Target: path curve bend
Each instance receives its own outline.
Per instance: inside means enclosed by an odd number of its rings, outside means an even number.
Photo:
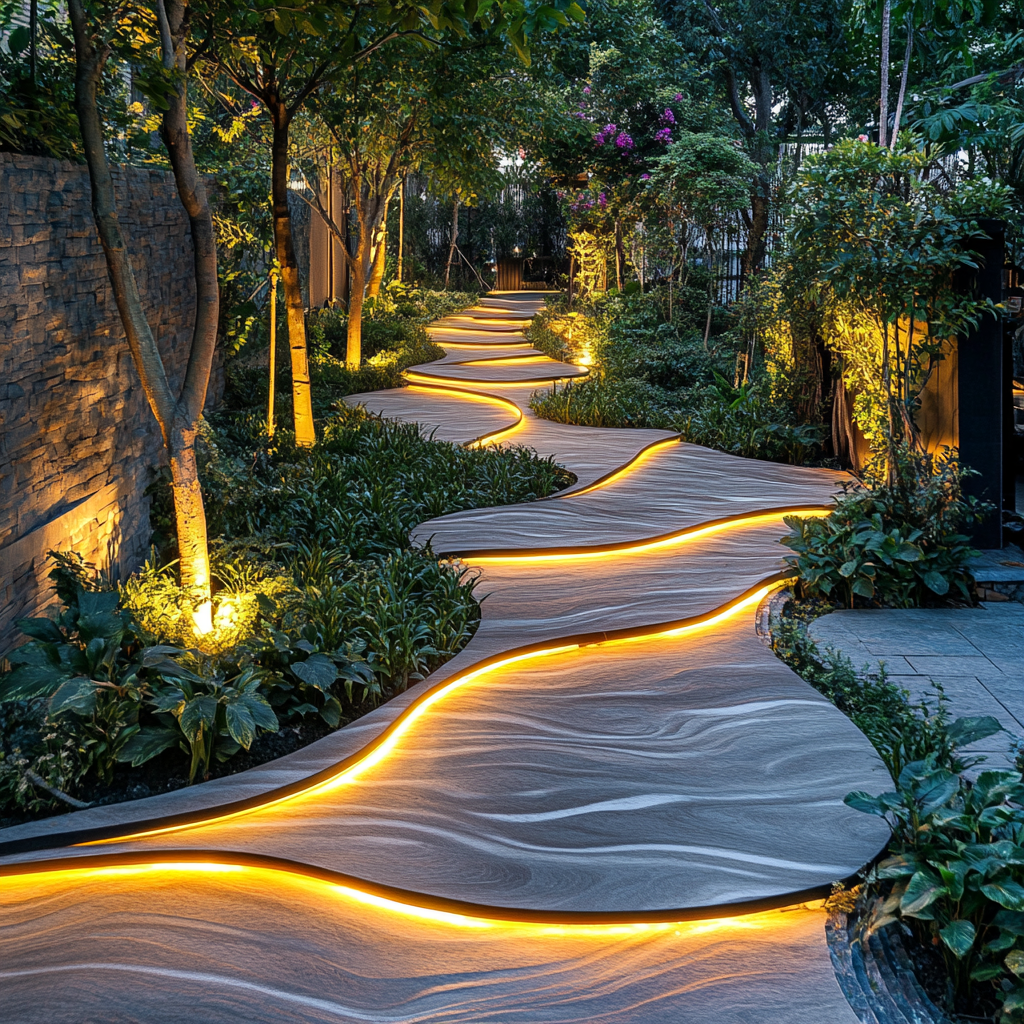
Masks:
[[[11,1021],[104,1020],[601,1021],[856,1024],[831,971],[817,898],[876,856],[888,836],[878,821],[844,807],[846,792],[885,786],[884,768],[853,724],[773,656],[753,629],[754,609],[781,576],[782,514],[823,514],[837,489],[837,474],[740,459],[683,443],[665,431],[586,429],[538,420],[527,407],[532,389],[585,373],[527,348],[523,329],[544,297],[497,293],[431,329],[447,356],[408,373],[413,386],[351,398],[377,414],[417,422],[436,437],[468,444],[522,443],[553,457],[578,478],[571,490],[528,505],[468,511],[420,525],[412,538],[479,571],[483,621],[469,645],[428,681],[351,726],[277,763],[178,794],[0,831],[0,972]],[[160,996],[181,991],[187,1006]]]

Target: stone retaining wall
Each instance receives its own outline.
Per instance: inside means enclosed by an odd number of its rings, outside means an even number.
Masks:
[[[137,377],[118,316],[91,213],[88,173],[84,167],[50,159],[0,153],[0,655],[18,641],[15,619],[41,612],[52,600],[46,565],[47,549],[74,549],[89,561],[122,575],[143,560],[149,539],[149,499],[142,496],[155,468],[164,461],[160,434]],[[128,238],[144,305],[176,388],[183,375],[193,324],[194,290],[189,227],[169,173],[128,167],[114,170],[122,225]]]

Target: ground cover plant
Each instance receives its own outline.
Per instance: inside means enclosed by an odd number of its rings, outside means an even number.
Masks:
[[[310,310],[307,314],[307,324],[313,409],[317,418],[328,414],[336,402],[347,395],[405,386],[402,372],[409,367],[441,358],[444,350],[430,341],[425,325],[471,306],[477,295],[466,292],[430,290],[393,281],[384,286],[376,298],[367,299],[363,313],[363,361],[356,370],[346,365],[347,313],[341,306]],[[268,379],[264,362],[268,338],[264,322],[254,329],[239,355],[229,367],[225,400],[230,408],[241,410],[267,404]],[[291,385],[288,364],[281,356],[285,343],[279,334],[275,402],[276,419],[285,424],[291,420]]]
[[[931,999],[957,1019],[1014,1022],[1024,1018],[1024,789],[1020,771],[982,771],[973,782],[962,773],[983,761],[964,752],[964,746],[1000,731],[999,722],[989,717],[950,718],[944,693],[938,687],[934,701],[915,702],[887,678],[883,665],[877,672],[857,671],[849,659],[830,649],[821,652],[806,633],[806,622],[832,607],[824,602],[789,602],[772,625],[772,649],[799,674],[852,719],[871,741],[894,781],[894,790],[875,796],[861,792],[848,794],[845,802],[854,809],[884,817],[894,832],[885,858],[870,868],[846,905],[858,914],[858,931],[863,937],[880,928],[899,927],[913,939],[909,949]]]
[[[910,941],[908,948],[931,999],[957,1020],[1020,1021],[1024,1016],[1024,787],[1020,770],[983,770],[973,778],[963,774],[985,760],[966,753],[965,746],[1002,730],[992,717],[969,717],[952,720],[942,688],[937,686],[934,700],[914,702],[887,678],[884,665],[877,672],[857,671],[849,659],[830,649],[820,650],[807,635],[806,624],[833,606],[820,598],[788,602],[772,623],[772,645],[777,654],[849,717],[872,742],[894,781],[893,789],[877,796],[859,791],[845,798],[851,808],[883,817],[894,831],[886,856],[868,870],[846,905],[857,914],[857,930],[863,937],[880,928],[899,928]]]
[[[176,542],[167,485],[156,487],[154,515],[162,548],[146,568],[117,588],[72,556],[58,556],[53,576],[63,608],[57,619],[28,619],[21,625],[30,642],[12,653],[11,671],[0,679],[3,748],[0,760],[0,814],[7,823],[88,803],[146,795],[244,767],[294,749],[357,717],[422,678],[465,646],[480,617],[471,577],[461,568],[408,545],[409,529],[425,519],[472,507],[531,500],[564,486],[569,478],[550,461],[521,448],[467,448],[423,438],[415,425],[390,423],[344,405],[327,419],[313,448],[297,448],[288,430],[268,438],[262,412],[224,412],[215,416],[199,442],[202,481],[212,536],[213,630],[200,631],[174,571]]]
[[[557,305],[539,314],[526,332],[532,344],[550,356],[591,366],[590,377],[534,393],[530,405],[538,415],[558,422],[607,427],[652,427],[676,431],[684,440],[747,457],[799,463],[821,459],[824,429],[816,424],[800,423],[787,396],[788,385],[783,376],[761,372],[747,379],[737,372],[737,346],[728,311],[714,308],[710,343],[701,335],[707,323],[707,272],[696,266],[690,273],[688,286],[676,289],[670,317],[668,309],[668,289],[601,296],[571,311]]]

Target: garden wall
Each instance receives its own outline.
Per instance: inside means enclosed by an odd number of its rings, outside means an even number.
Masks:
[[[49,159],[0,153],[0,656],[17,642],[16,618],[36,614],[52,602],[45,555],[49,549],[70,549],[119,575],[143,561],[149,540],[149,500],[143,493],[163,459],[161,436],[136,375],[111,292],[105,262],[92,219],[88,173],[84,167]],[[130,245],[144,306],[176,388],[183,374],[192,330],[194,291],[189,227],[170,176],[160,170],[114,169],[122,225]],[[211,385],[211,398],[221,389]]]

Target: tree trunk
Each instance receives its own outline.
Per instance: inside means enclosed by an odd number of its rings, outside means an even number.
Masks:
[[[177,534],[181,586],[191,597],[194,606],[193,619],[199,632],[204,633],[212,630],[212,618],[210,605],[211,589],[208,549],[207,526],[195,452],[196,427],[179,423],[172,432],[168,446]]]
[[[614,225],[615,262],[616,272],[616,286],[620,293],[623,289],[623,274],[624,262],[623,237],[621,220],[616,218]]]
[[[404,253],[404,233],[406,180],[403,176],[400,186],[399,193],[399,232],[397,250],[397,258],[396,277],[399,283],[403,282],[404,278],[404,265],[403,261]]]
[[[350,295],[347,328],[346,366],[353,370],[358,369],[361,363],[361,336],[363,297],[366,286],[370,261],[369,242],[362,231],[355,258],[350,267]]]
[[[445,290],[449,289],[450,272],[457,243],[459,222],[459,209],[460,201],[458,196],[456,195],[454,200],[452,224],[451,229],[451,238],[445,274]]]
[[[751,196],[751,212],[747,235],[747,248],[744,254],[742,267],[744,280],[750,279],[762,266],[766,252],[766,240],[770,211],[770,200],[768,194],[768,182],[766,177],[759,175],[755,190]]]
[[[292,232],[288,200],[289,156],[289,123],[285,104],[276,97],[270,103],[274,125],[272,147],[272,211],[276,254],[280,267],[286,307],[286,318],[291,364],[295,443],[300,446],[312,446],[315,442],[315,432],[312,408],[304,314],[299,273]]]
[[[879,132],[879,145],[883,147],[887,145],[888,133],[888,91],[889,83],[891,0],[884,0],[881,30],[880,81],[880,109]]]
[[[206,522],[194,451],[196,427],[204,406],[215,344],[219,300],[213,227],[203,183],[196,170],[186,120],[187,100],[183,78],[163,118],[163,130],[179,194],[192,226],[197,302],[194,332],[181,397],[174,397],[153,332],[145,316],[121,226],[97,102],[97,93],[108,51],[96,48],[82,0],[69,0],[69,12],[73,29],[76,59],[75,102],[90,176],[93,216],[104,252],[114,296],[132,358],[170,457],[173,496],[178,533],[180,584],[199,613],[196,624],[202,632],[209,628],[210,577]],[[157,3],[164,67],[185,72],[184,34],[185,6],[173,2],[169,16],[162,2]]]
[[[909,12],[906,18],[907,32],[907,41],[901,76],[900,85],[891,139],[890,148],[894,149],[897,141],[904,102],[909,70],[913,47],[913,15]]]
[[[374,298],[378,297],[382,283],[386,264],[387,230],[387,221],[388,209],[385,203],[383,219],[377,231],[377,238],[372,260],[372,267],[369,277],[367,292],[369,297]]]

